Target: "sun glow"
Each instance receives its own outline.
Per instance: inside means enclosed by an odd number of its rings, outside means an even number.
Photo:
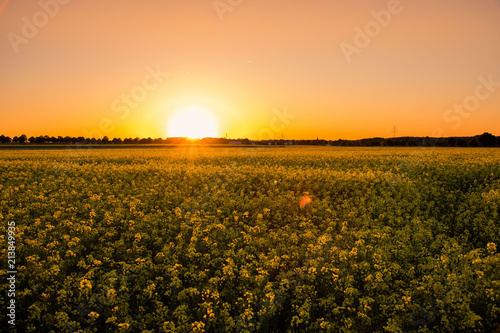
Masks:
[[[206,137],[217,137],[218,133],[218,128],[217,123],[211,112],[201,107],[195,106],[189,106],[178,110],[170,119],[168,125],[168,133],[169,137],[185,137],[193,139],[200,139]]]

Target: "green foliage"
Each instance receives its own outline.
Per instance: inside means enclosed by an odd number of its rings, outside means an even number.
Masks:
[[[283,149],[189,148],[183,149],[90,151],[77,155],[64,151],[0,151],[0,253],[7,258],[6,221],[16,221],[18,284],[16,330],[28,332],[195,332],[492,332],[500,326],[500,312],[500,153],[495,149],[376,148],[291,148]],[[0,283],[2,305],[6,298],[8,286]],[[303,207],[299,206],[305,195],[312,201]]]

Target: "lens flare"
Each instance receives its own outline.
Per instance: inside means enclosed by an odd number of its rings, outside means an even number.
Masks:
[[[308,196],[307,195],[303,197],[300,203],[300,207],[303,208],[308,204],[312,202],[312,199]]]
[[[8,4],[10,0],[0,0],[0,14],[1,16],[5,8]]]

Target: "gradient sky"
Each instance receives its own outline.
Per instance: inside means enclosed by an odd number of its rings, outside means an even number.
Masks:
[[[391,21],[378,31],[373,30],[370,43],[353,54],[349,64],[341,48],[342,42],[355,46],[356,28],[376,27],[372,11],[388,10],[397,0],[348,1],[342,0],[244,0],[232,7],[227,0],[218,1],[232,8],[220,16],[211,0],[72,0],[63,5],[53,0],[0,1],[0,134],[13,136],[25,133],[29,136],[46,135],[80,136],[86,133],[104,134],[110,137],[167,137],[168,119],[180,108],[193,103],[210,109],[219,122],[220,136],[257,138],[270,135],[288,138],[354,139],[379,136],[389,138],[395,125],[399,136],[455,136],[480,134],[486,131],[500,136],[500,0],[400,0],[398,13],[391,14]],[[161,83],[150,87],[144,100],[129,108],[128,114],[117,112],[114,102],[143,84],[148,72],[148,68],[170,73]],[[58,11],[44,23],[42,4],[58,4]],[[453,105],[468,102],[471,112],[453,112]],[[478,77],[489,78],[499,84],[483,88]],[[33,24],[36,20],[41,26],[35,34],[26,27],[26,22]],[[284,110],[293,117],[282,119],[276,117],[276,110]],[[13,35],[26,40],[14,48]],[[478,91],[482,99],[470,98]]]

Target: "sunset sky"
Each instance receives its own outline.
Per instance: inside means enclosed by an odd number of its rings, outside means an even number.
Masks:
[[[37,136],[41,135],[131,137],[169,137],[169,122],[182,110],[196,108],[212,115],[217,125],[217,136],[264,138],[306,139],[319,137],[325,139],[355,139],[371,137],[391,137],[395,125],[399,136],[465,136],[489,132],[500,136],[500,0],[382,0],[362,1],[328,0],[141,0],[28,0],[16,1],[0,0],[0,134]]]

